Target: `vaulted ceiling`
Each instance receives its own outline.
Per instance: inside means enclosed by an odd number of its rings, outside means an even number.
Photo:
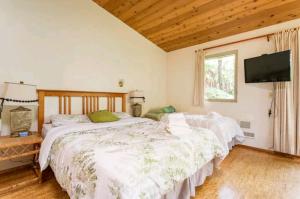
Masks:
[[[137,31],[154,43],[166,51],[170,51],[202,43],[232,35],[268,26],[290,20],[300,17],[300,0],[93,0],[99,5]]]

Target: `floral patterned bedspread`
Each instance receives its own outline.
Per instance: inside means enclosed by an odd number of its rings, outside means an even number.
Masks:
[[[43,170],[49,163],[55,174],[56,178],[59,183],[68,193],[71,198],[90,199],[94,198],[117,199],[154,199],[159,198],[173,189],[174,185],[182,181],[192,175],[204,165],[213,159],[223,159],[225,153],[223,148],[215,135],[208,130],[204,129],[195,129],[179,136],[175,136],[169,133],[163,124],[145,119],[141,119],[100,128],[95,125],[82,124],[69,130],[63,128],[59,131],[53,133],[49,132],[42,146],[40,162]],[[48,153],[46,147],[50,149]],[[42,161],[47,159],[47,163]]]

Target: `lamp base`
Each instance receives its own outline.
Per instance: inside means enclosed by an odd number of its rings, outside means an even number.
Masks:
[[[31,109],[25,108],[21,106],[17,108],[10,111],[10,120],[11,136],[16,137],[18,137],[20,132],[29,132],[32,122],[32,113]]]
[[[133,104],[132,107],[132,113],[133,117],[140,117],[142,114],[142,105],[137,103],[135,104]]]

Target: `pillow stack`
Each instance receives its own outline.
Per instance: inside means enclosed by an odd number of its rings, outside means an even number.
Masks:
[[[56,127],[81,123],[91,123],[91,122],[95,123],[112,122],[117,121],[121,119],[127,119],[131,117],[128,113],[120,112],[115,112],[113,113],[106,110],[99,110],[101,111],[92,112],[87,115],[77,114],[72,114],[68,115],[64,114],[51,115],[50,120],[52,127]]]
[[[167,113],[172,113],[176,112],[176,110],[173,106],[169,105],[171,106],[167,106],[162,108],[154,109],[150,110],[147,114],[144,115],[144,117],[158,121],[160,121],[163,116]]]

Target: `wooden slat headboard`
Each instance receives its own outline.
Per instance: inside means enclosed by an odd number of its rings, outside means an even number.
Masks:
[[[107,98],[107,110],[114,112],[116,108],[116,98],[122,98],[122,112],[126,112],[126,97],[127,93],[103,92],[76,91],[60,90],[46,90],[41,89],[37,90],[38,94],[39,105],[38,110],[38,132],[41,133],[42,127],[44,123],[45,111],[45,97],[58,97],[58,114],[72,114],[72,97],[81,97],[82,101],[82,114],[87,114],[91,112],[99,110],[99,98]]]

